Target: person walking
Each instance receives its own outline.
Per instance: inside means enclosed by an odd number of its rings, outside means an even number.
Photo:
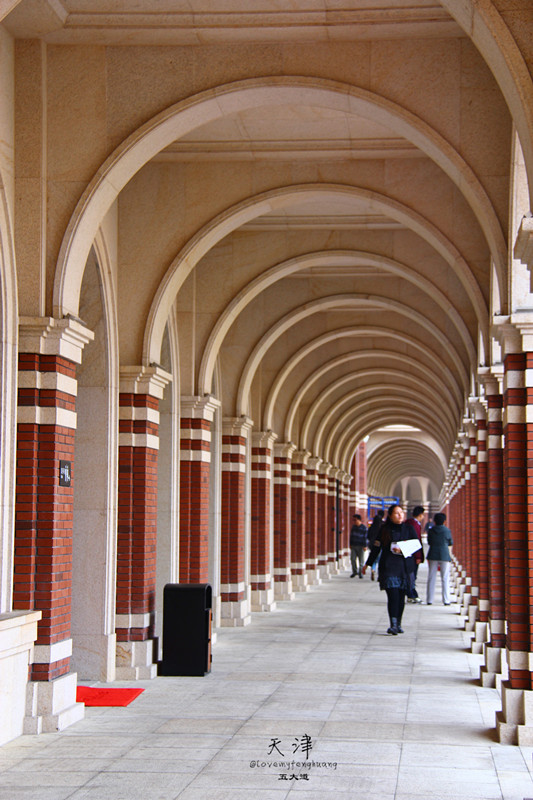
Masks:
[[[371,550],[365,566],[371,566],[380,552],[379,579],[380,589],[385,590],[387,595],[387,605],[390,623],[387,634],[396,635],[404,632],[401,625],[406,596],[410,591],[413,584],[414,572],[414,559],[412,555],[405,557],[398,543],[415,539],[412,528],[404,522],[404,512],[400,505],[392,505],[388,510],[388,516],[380,531],[379,537],[374,544]]]
[[[362,522],[362,517],[358,514],[354,514],[352,518],[353,522],[350,533],[350,544],[352,571],[351,578],[358,574],[361,580],[363,576],[362,571],[364,563],[364,552],[367,545],[367,528]]]
[[[444,513],[436,513],[434,517],[434,524],[428,532],[428,539],[429,549],[427,554],[428,570],[427,595],[427,605],[433,604],[437,573],[440,567],[442,590],[442,599],[445,606],[450,605],[450,596],[449,581],[451,557],[449,549],[453,544],[451,531],[444,524],[446,517]]]

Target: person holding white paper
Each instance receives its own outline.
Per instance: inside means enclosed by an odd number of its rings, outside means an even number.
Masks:
[[[414,559],[412,553],[405,556],[402,552],[402,545],[406,552],[413,551],[408,541],[413,542],[413,531],[404,521],[404,513],[402,507],[398,505],[392,505],[388,510],[388,516],[380,532],[379,537],[371,550],[365,566],[371,566],[381,551],[381,557],[379,567],[379,577],[380,589],[385,590],[387,594],[387,603],[390,622],[390,626],[386,632],[390,635],[396,635],[404,632],[401,626],[406,596],[412,589],[414,578]]]

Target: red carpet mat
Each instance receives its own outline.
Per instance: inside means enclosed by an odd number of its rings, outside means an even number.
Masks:
[[[77,702],[83,702],[86,706],[101,707],[128,706],[145,689],[139,688],[115,688],[78,686],[76,696]]]

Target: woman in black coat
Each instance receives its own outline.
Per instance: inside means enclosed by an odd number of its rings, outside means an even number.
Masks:
[[[396,543],[413,539],[413,530],[404,521],[404,512],[400,505],[393,505],[388,510],[388,516],[380,531],[379,537],[373,544],[365,566],[371,566],[381,551],[379,567],[379,577],[380,589],[385,590],[387,594],[387,601],[390,625],[386,633],[393,635],[404,632],[401,625],[406,596],[410,593],[414,582],[415,562],[413,556],[404,557]]]

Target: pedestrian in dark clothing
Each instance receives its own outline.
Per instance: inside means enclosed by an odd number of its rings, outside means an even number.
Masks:
[[[379,577],[380,589],[385,590],[387,594],[387,602],[390,624],[387,633],[393,635],[404,632],[401,625],[406,596],[411,590],[413,584],[414,570],[414,559],[412,555],[405,557],[397,543],[415,539],[412,528],[405,523],[403,509],[398,505],[394,505],[389,508],[387,519],[383,525],[378,539],[371,550],[365,566],[371,566],[380,551],[381,555],[379,570]]]
[[[351,578],[358,574],[360,579],[363,577],[362,570],[364,563],[364,552],[367,545],[367,528],[362,522],[362,517],[358,514],[353,514],[353,522],[350,533],[350,544],[352,571]]]
[[[421,546],[419,550],[413,554],[415,564],[414,573],[414,581],[412,591],[408,596],[407,602],[416,603],[421,603],[421,600],[416,589],[416,580],[419,566],[424,560],[424,554],[422,546],[422,532],[421,525],[424,515],[424,508],[421,506],[414,507],[410,516],[407,520],[407,524],[413,529],[414,533],[420,542]]]
[[[451,556],[449,550],[449,546],[453,545],[451,532],[444,524],[446,517],[444,513],[437,513],[434,517],[434,524],[428,533],[428,539],[429,549],[427,554],[428,568],[427,599],[428,606],[433,603],[437,572],[440,569],[442,588],[442,598],[444,605],[450,605],[450,597],[449,580]]]

